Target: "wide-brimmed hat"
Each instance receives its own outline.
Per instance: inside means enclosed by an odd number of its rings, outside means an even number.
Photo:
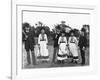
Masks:
[[[27,28],[31,28],[30,27],[29,23],[23,23],[22,25],[23,29]]]

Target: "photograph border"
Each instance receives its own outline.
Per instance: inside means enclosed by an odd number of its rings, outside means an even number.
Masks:
[[[18,42],[17,41],[18,40],[18,28],[17,27],[18,25],[17,24],[19,23],[17,21],[18,20],[18,16],[17,15],[18,13],[17,13],[18,11],[17,10],[18,10],[18,6],[33,6],[33,7],[36,6],[36,7],[52,7],[52,8],[71,8],[71,9],[86,9],[86,10],[94,10],[94,8],[74,8],[74,7],[60,7],[60,6],[22,5],[22,4],[16,4],[16,77],[18,75],[18,54],[17,54],[18,52],[17,52]],[[12,13],[13,11],[12,11],[12,2],[11,2],[11,45],[12,45],[12,41],[14,40],[12,39],[12,18],[13,16],[12,16]],[[11,46],[11,77],[13,75],[13,70],[12,69],[13,67],[12,61],[13,59],[12,59],[13,56],[12,56],[12,46]],[[21,15],[23,20],[23,11],[25,11],[25,10],[22,10]],[[23,57],[23,54],[22,54]],[[82,14],[84,14],[82,13]],[[22,60],[23,61],[23,60]],[[22,63],[23,63],[23,62]],[[22,64],[23,65],[23,64]],[[12,78],[12,77],[11,78]]]

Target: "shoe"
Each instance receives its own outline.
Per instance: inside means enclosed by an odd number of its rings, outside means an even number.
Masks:
[[[86,64],[82,63],[80,64],[83,66]]]
[[[65,63],[63,59],[62,64],[64,64]]]
[[[77,63],[79,62],[75,61],[76,64],[79,64]]]

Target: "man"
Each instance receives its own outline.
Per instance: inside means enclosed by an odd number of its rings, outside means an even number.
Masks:
[[[85,34],[85,29],[82,28],[81,30],[81,34],[79,39],[79,43],[78,46],[79,44],[81,54],[82,62],[82,63],[80,64],[85,65],[85,50],[87,43],[87,42],[86,38],[84,34]]]
[[[60,30],[57,30],[55,34],[53,39],[54,41],[54,50],[53,57],[53,61],[51,62],[56,63],[55,59],[56,61],[56,55],[58,51],[59,48],[58,41],[60,34]]]
[[[25,38],[24,37],[25,45],[25,49],[27,53],[27,60],[28,64],[31,64],[30,52],[31,50],[32,59],[32,63],[35,65],[36,64],[35,59],[34,48],[35,42],[34,41],[34,37],[33,30],[30,29],[30,25],[28,23],[24,23],[23,26],[24,26],[24,30],[23,35]]]

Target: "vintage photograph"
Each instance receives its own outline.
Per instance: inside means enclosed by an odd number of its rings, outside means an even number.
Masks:
[[[33,68],[31,69],[38,68],[46,68],[65,67],[74,67],[81,66],[81,67],[85,66],[89,66],[90,60],[89,62],[90,55],[89,51],[90,45],[90,24],[90,14],[86,13],[67,12],[45,11],[27,10],[23,10],[22,15],[22,63],[23,69],[28,69]]]

